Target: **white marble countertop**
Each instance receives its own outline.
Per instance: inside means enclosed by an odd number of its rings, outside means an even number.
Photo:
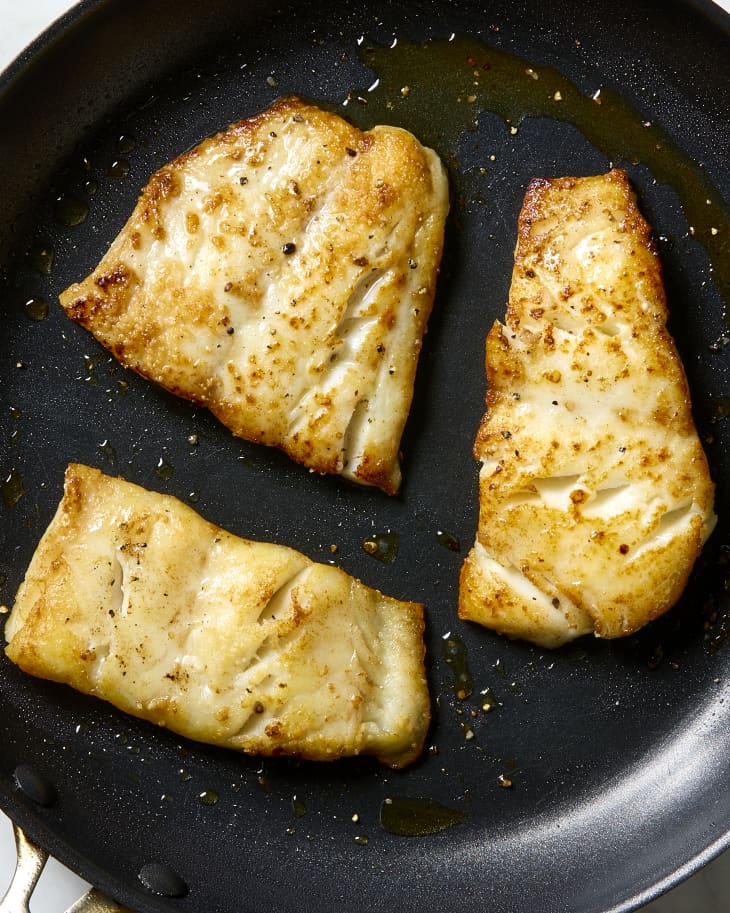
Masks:
[[[730,906],[730,849],[694,876],[662,897],[643,908],[642,913],[726,913]],[[74,5],[68,0],[0,0],[0,72],[4,69],[22,49],[56,19]],[[61,913],[74,903],[88,887],[85,882],[52,858],[48,864],[33,896],[32,913]],[[10,821],[0,811],[0,898],[9,884],[15,865],[15,852]],[[717,0],[718,5],[730,13],[730,0]]]

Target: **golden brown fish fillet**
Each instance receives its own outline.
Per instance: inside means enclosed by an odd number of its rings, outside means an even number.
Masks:
[[[90,330],[122,363],[178,395],[206,406],[237,436],[283,449],[291,458],[320,473],[335,473],[395,493],[400,486],[399,445],[411,403],[418,356],[433,303],[449,200],[445,171],[437,156],[404,130],[380,125],[363,133],[339,117],[292,97],[198,144],[152,176],[130,218],[92,274],[60,295],[67,315]]]
[[[431,713],[424,669],[423,612],[421,605],[388,598],[336,568],[315,563],[290,548],[240,539],[209,523],[176,498],[148,491],[85,466],[72,465],[67,469],[63,499],[31,562],[5,629],[8,657],[28,673],[67,684],[189,738],[258,755],[287,755],[324,761],[350,755],[371,754],[387,765],[401,768],[421,753]]]
[[[693,423],[688,386],[677,351],[666,327],[667,311],[658,258],[652,246],[649,227],[639,213],[625,173],[615,170],[601,177],[538,179],[530,183],[519,219],[518,237],[506,324],[494,323],[486,344],[487,409],[475,443],[475,456],[480,462],[480,515],[476,542],[463,565],[458,614],[509,635],[552,648],[590,631],[605,639],[628,635],[670,608],[680,597],[691,569],[714,524],[713,489],[705,456]]]

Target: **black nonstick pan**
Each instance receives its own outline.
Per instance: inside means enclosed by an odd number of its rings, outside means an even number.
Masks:
[[[482,0],[318,2],[88,0],[75,8],[20,57],[0,79],[0,398],[0,601],[8,606],[60,497],[65,464],[80,461],[178,497],[235,534],[294,546],[317,560],[332,561],[383,592],[426,604],[428,665],[435,720],[422,761],[397,773],[364,758],[324,764],[258,760],[190,743],[59,686],[31,679],[0,657],[0,805],[37,842],[83,876],[139,913],[350,913],[460,909],[464,913],[602,913],[634,909],[698,868],[730,843],[730,703],[728,471],[730,240],[730,18],[706,2]],[[308,473],[276,452],[234,439],[212,417],[121,368],[85,331],[69,322],[57,304],[58,292],[90,271],[120,228],[151,171],[204,137],[288,94],[299,94],[366,126],[385,121],[407,127],[440,153],[450,173],[452,201],[442,273],[403,446],[404,487],[397,498]],[[675,336],[689,377],[697,422],[717,485],[718,523],[678,607],[638,635],[620,642],[581,641],[553,653],[506,639],[456,619],[458,569],[477,529],[477,468],[470,451],[484,403],[483,338],[506,304],[519,205],[531,177],[605,172],[613,163],[627,169],[661,253]],[[380,562],[361,547],[374,536],[385,544]]]

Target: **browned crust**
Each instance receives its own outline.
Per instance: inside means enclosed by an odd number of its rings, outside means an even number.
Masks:
[[[136,251],[151,238],[164,242],[167,232],[163,207],[180,196],[184,169],[211,150],[234,162],[246,155],[246,163],[255,169],[258,145],[269,142],[271,122],[286,117],[304,123],[313,131],[332,136],[331,149],[348,156],[348,197],[363,223],[376,231],[387,223],[395,199],[405,192],[402,179],[398,187],[395,169],[404,168],[418,186],[433,188],[433,179],[421,146],[405,142],[398,132],[363,133],[340,118],[292,96],[280,99],[269,109],[231,125],[181,155],[154,174],[140,196],[134,213],[96,270],[84,280],[69,287],[59,297],[68,317],[91,331],[122,364],[177,395],[210,409],[237,436],[278,448],[318,473],[341,473],[395,495],[400,487],[399,445],[411,400],[393,410],[389,435],[351,472],[343,464],[342,433],[338,439],[329,429],[346,406],[320,403],[320,413],[309,420],[308,434],[284,429],[280,415],[272,431],[272,410],[260,393],[291,369],[290,351],[272,343],[270,354],[255,365],[239,365],[235,376],[226,380],[181,369],[176,377],[174,352],[168,362],[149,354],[163,349],[170,337],[170,321],[163,309],[146,302],[146,278],[129,265]],[[425,275],[414,312],[420,316],[406,331],[420,333],[411,353],[398,355],[396,369],[390,372],[412,388],[422,336],[432,307],[444,233],[428,230],[433,239],[427,260],[435,265]],[[318,281],[328,286],[341,266],[329,251],[310,259],[301,287],[306,288]],[[326,325],[327,316],[293,299],[290,318],[291,333],[314,333],[313,324]],[[257,283],[237,273],[224,284],[229,304],[236,296],[250,304],[252,313],[263,293]],[[199,293],[194,303],[196,321],[209,333],[227,304],[218,300],[205,301]],[[408,266],[389,277],[389,296],[401,289],[404,303],[412,293],[407,286]],[[316,199],[305,199],[297,185],[291,189],[297,200],[297,217],[306,225]],[[394,304],[378,315],[378,333],[391,333],[397,321]],[[366,153],[377,146],[377,168],[390,168],[392,176],[373,181]],[[186,292],[165,286],[166,305],[175,312],[182,308]],[[221,189],[204,202],[208,213],[232,202]],[[348,259],[363,274],[377,268],[355,250]],[[366,365],[377,374],[390,354],[380,347]],[[192,239],[200,228],[194,212],[186,214],[186,231]],[[230,235],[211,238],[223,248],[237,243],[233,227]],[[432,214],[418,211],[415,217],[418,224],[428,223]],[[136,320],[121,320],[132,307],[141,312]]]
[[[617,169],[599,177],[538,178],[530,182],[519,217],[513,274],[504,325],[497,320],[487,335],[485,367],[488,383],[485,414],[475,439],[474,454],[485,466],[481,474],[478,542],[488,557],[523,581],[519,593],[498,582],[501,574],[485,560],[483,577],[473,551],[463,564],[459,613],[502,632],[542,642],[528,588],[551,587],[577,607],[569,619],[575,633],[587,622],[600,637],[626,636],[670,609],[681,595],[699,551],[714,522],[712,481],[692,418],[689,386],[674,342],[666,327],[668,311],[660,263],[649,226],[639,210],[626,173]],[[637,504],[614,516],[597,513],[593,500],[613,486],[652,486],[654,500],[642,514]],[[534,482],[572,478],[581,479],[564,507],[551,506]],[[666,548],[662,544],[659,505],[666,500],[666,515],[688,509],[686,524]],[[574,551],[607,586],[593,585],[564,555]],[[552,631],[544,645],[556,645],[562,635]],[[543,414],[533,414],[532,400],[542,402]],[[590,426],[601,419],[600,433]]]

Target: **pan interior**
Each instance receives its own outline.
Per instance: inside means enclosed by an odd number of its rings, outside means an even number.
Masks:
[[[730,36],[703,16],[703,6],[620,2],[604,10],[568,0],[547,19],[537,3],[341,3],[271,5],[164,0],[143,12],[121,2],[84,3],[3,77],[0,196],[7,204],[2,231],[0,468],[4,474],[0,555],[0,600],[8,605],[57,503],[67,462],[82,462],[178,497],[233,534],[294,546],[318,561],[332,561],[379,590],[426,604],[429,677],[435,718],[424,758],[404,773],[386,771],[367,759],[320,765],[239,757],[178,739],[56,685],[26,678],[2,657],[0,793],[6,810],[57,856],[136,910],[232,911],[448,909],[512,911],[541,899],[542,908],[586,913],[633,908],[726,845],[728,820],[727,629],[728,379],[724,290],[718,264],[728,248],[702,242],[682,207],[682,185],[587,138],[570,116],[483,107],[453,74],[460,63],[482,86],[491,80],[490,49],[539,74],[554,70],[584,97],[613,92],[703,172],[719,218],[728,219],[730,129],[721,109],[729,78],[711,63],[728,55]],[[405,487],[398,499],[305,472],[278,453],[235,439],[210,416],[126,371],[61,312],[56,296],[93,267],[124,223],[151,172],[202,138],[290,93],[313,100],[365,126],[397,121],[438,150],[449,168],[453,199],[442,273],[403,446]],[[507,300],[517,217],[526,184],[533,176],[599,173],[614,164],[627,168],[660,249],[676,337],[689,378],[696,417],[716,482],[719,520],[680,606],[635,637],[613,644],[586,639],[554,653],[509,641],[456,620],[458,572],[477,525],[477,468],[470,450],[484,406],[483,338]],[[437,802],[461,822],[427,836],[400,837],[380,825],[382,803],[406,798]],[[137,877],[146,864],[170,865],[190,889],[174,901],[148,892]],[[39,807],[17,788],[12,774],[25,763],[53,782],[56,802]],[[364,552],[362,542],[379,533],[398,543],[396,560],[382,564]],[[471,694],[459,697],[458,674],[472,680]],[[434,41],[431,57],[408,54]]]

